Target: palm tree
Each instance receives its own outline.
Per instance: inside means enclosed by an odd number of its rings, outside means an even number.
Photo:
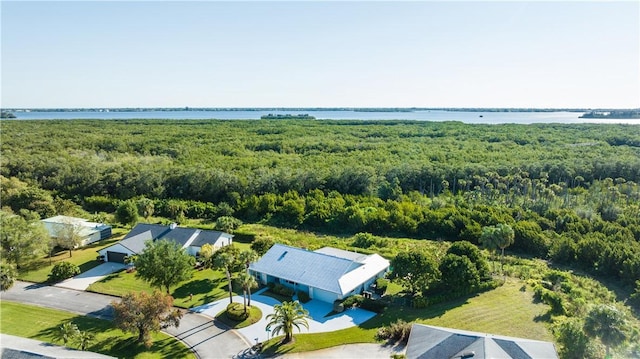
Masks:
[[[616,347],[625,341],[627,337],[625,330],[626,322],[624,313],[612,306],[602,304],[594,307],[588,314],[585,320],[584,327],[584,331],[591,336],[599,337],[606,348],[606,357],[610,359],[610,347]]]
[[[65,346],[69,343],[68,342],[77,336],[79,332],[77,325],[71,322],[67,322],[58,327],[56,333],[56,338],[62,340]]]
[[[251,249],[250,249],[242,251],[239,255],[239,261],[244,264],[245,268],[248,273],[250,264],[258,260],[259,257],[256,251],[255,251]]]
[[[251,288],[256,287],[257,285],[257,281],[253,276],[246,272],[239,273],[238,280],[239,284],[243,287],[244,310],[245,314],[247,310],[247,293],[248,295],[248,306],[251,307]]]
[[[491,251],[497,251],[498,248],[501,249],[501,271],[503,271],[504,249],[514,243],[514,232],[511,226],[502,223],[495,226],[488,226],[483,228],[480,240],[483,246]],[[494,266],[494,273],[495,271],[495,264]]]
[[[269,322],[266,327],[268,332],[271,328],[273,337],[281,332],[285,333],[285,337],[282,343],[289,343],[293,338],[293,327],[296,327],[300,331],[300,326],[305,326],[308,330],[309,326],[307,319],[311,319],[308,311],[304,309],[298,301],[284,303],[274,306],[274,313],[266,316],[266,318]]]
[[[497,225],[494,233],[496,236],[496,242],[497,246],[501,249],[501,271],[503,271],[504,249],[514,243],[514,236],[515,238],[514,232],[511,226],[507,224],[501,224],[503,223]]]
[[[75,339],[76,339],[80,348],[80,350],[84,351],[93,341],[95,339],[95,335],[89,332],[85,331],[82,331],[78,332]]]
[[[1,262],[0,265],[0,291],[5,291],[10,289],[13,285],[17,276],[17,273],[13,264]]]
[[[215,257],[214,255],[213,266],[216,268],[224,270],[227,278],[228,284],[229,295],[230,303],[233,303],[232,296],[233,298],[232,288],[231,267],[234,263],[234,258],[228,253],[218,253]]]
[[[496,233],[496,226],[487,226],[483,227],[481,236],[480,237],[480,243],[487,249],[492,253],[498,249],[498,243]],[[493,264],[493,270],[495,273],[495,261]]]

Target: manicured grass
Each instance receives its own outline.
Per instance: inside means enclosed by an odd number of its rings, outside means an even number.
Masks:
[[[246,327],[250,325],[258,322],[262,317],[262,312],[258,307],[254,306],[250,306],[246,308],[249,312],[249,316],[245,320],[238,322],[228,318],[226,309],[222,311],[215,316],[215,319],[225,324],[231,328],[236,329],[240,329]]]
[[[113,238],[94,243],[85,247],[72,251],[72,255],[70,258],[68,250],[57,252],[52,258],[46,257],[34,263],[29,267],[24,269],[19,272],[18,279],[31,282],[42,283],[47,281],[49,273],[55,264],[62,261],[66,261],[78,265],[81,271],[84,272],[100,264],[96,259],[98,254],[97,251],[107,246],[114,244],[120,238]]]
[[[183,308],[189,308],[209,303],[222,298],[229,294],[225,275],[220,271],[216,271],[209,269],[193,270],[193,277],[188,281],[183,282],[172,288],[171,294],[174,298],[174,305]],[[151,293],[155,289],[146,282],[136,277],[134,272],[128,273],[125,271],[121,271],[108,276],[92,285],[87,289],[94,292],[118,296],[122,296],[130,292],[145,291]],[[190,294],[193,294],[193,299],[190,298]]]
[[[385,326],[400,319],[410,322],[415,322],[438,326],[540,340],[553,341],[553,337],[543,322],[539,319],[550,308],[545,304],[534,303],[532,291],[520,291],[525,282],[514,279],[508,279],[504,285],[493,290],[470,297],[436,305],[423,309],[415,309],[408,307],[393,305],[384,312],[359,326],[329,333],[307,334],[295,334],[295,343],[282,346],[278,344],[282,338],[275,338],[266,343],[263,352],[268,355],[316,350],[344,344],[371,342],[376,342],[375,335],[379,327]]]
[[[194,354],[181,342],[174,338],[162,333],[152,333],[154,343],[152,347],[148,349],[143,345],[136,342],[137,336],[130,333],[125,333],[118,329],[114,329],[110,321],[103,320],[82,316],[67,312],[10,302],[2,301],[0,305],[0,329],[2,333],[39,340],[54,344],[63,345],[54,338],[57,328],[64,323],[69,322],[76,324],[81,331],[88,331],[95,335],[95,340],[86,350],[121,358],[125,357],[130,358],[195,358]]]

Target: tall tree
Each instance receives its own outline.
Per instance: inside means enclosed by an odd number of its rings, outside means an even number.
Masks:
[[[251,289],[257,287],[257,282],[255,278],[250,274],[249,269],[250,264],[258,260],[260,256],[252,249],[241,251],[238,257],[239,262],[245,267],[245,273],[240,275],[240,283],[245,293],[248,294],[248,306],[251,306]],[[245,311],[246,313],[246,306]]]
[[[278,335],[281,331],[286,335],[282,343],[289,343],[293,338],[293,329],[294,327],[301,331],[301,326],[309,329],[308,319],[311,319],[308,311],[304,309],[302,305],[297,301],[292,302],[285,302],[274,306],[274,313],[267,315],[266,318],[269,321],[267,325],[267,330],[272,330],[272,336]]]
[[[390,278],[399,282],[409,290],[413,294],[427,289],[436,281],[439,276],[438,264],[434,258],[424,252],[416,251],[410,252],[401,252],[392,260],[391,265],[393,268]]]
[[[258,254],[252,249],[247,249],[249,250],[244,250],[238,254],[238,261],[242,264],[247,272],[248,274],[250,264],[258,260],[259,258]]]
[[[114,322],[115,326],[126,332],[138,333],[138,337],[137,341],[143,343],[149,348],[152,344],[151,333],[159,331],[164,326],[173,326],[178,327],[183,314],[179,309],[173,308],[173,297],[156,290],[152,295],[145,292],[131,293],[124,295],[120,301],[111,303],[114,309]]]
[[[260,256],[264,255],[275,243],[275,241],[270,237],[260,237],[252,241],[251,245],[251,249],[253,250]]]
[[[0,246],[1,248],[0,257],[6,261],[15,265],[18,270],[46,252],[49,241],[49,236],[43,226],[39,221],[29,222],[21,217],[4,211],[0,211]]]
[[[501,223],[496,226],[494,234],[496,237],[497,246],[501,249],[501,271],[503,271],[504,259],[504,249],[514,243],[514,237],[515,239],[514,231],[510,225]]]
[[[243,289],[243,294],[244,312],[247,313],[247,304],[250,308],[251,304],[251,289],[257,287],[257,282],[254,276],[253,276],[247,272],[241,272],[237,278],[238,282]],[[247,302],[247,296],[248,298],[248,305]]]
[[[56,238],[56,243],[61,247],[69,250],[70,257],[72,257],[72,250],[79,246],[82,242],[82,237],[80,232],[83,228],[79,225],[70,221],[66,221],[57,228],[55,232]]]
[[[135,258],[136,276],[145,280],[155,287],[161,288],[165,288],[168,295],[170,287],[188,279],[192,277],[195,259],[191,256],[177,243],[170,239],[153,241],[148,241],[144,250]]]
[[[134,225],[138,220],[138,209],[135,203],[131,199],[126,201],[122,201],[118,206],[116,210],[115,217],[117,221],[125,225]]]
[[[626,319],[624,313],[619,310],[615,307],[610,305],[601,304],[592,308],[585,319],[584,330],[588,335],[600,338],[602,342],[606,347],[606,356],[610,358],[610,348],[619,346],[627,339],[626,328]]]
[[[212,264],[214,268],[218,269],[223,270],[226,276],[228,282],[229,298],[231,304],[233,302],[232,297],[233,297],[232,278],[231,273],[235,263],[236,259],[231,253],[223,252],[221,253],[216,253],[213,258]]]

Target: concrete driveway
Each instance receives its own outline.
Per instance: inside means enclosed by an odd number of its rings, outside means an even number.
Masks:
[[[333,310],[332,304],[323,302],[318,300],[312,300],[302,305],[308,310],[312,319],[308,321],[309,325],[309,330],[302,328],[302,333],[313,333],[328,332],[356,326],[374,317],[377,314],[359,308],[346,310],[344,312],[328,316]],[[253,294],[251,300],[251,305],[259,308],[262,312],[262,317],[260,321],[252,325],[236,330],[246,339],[248,343],[255,344],[256,338],[261,342],[266,340],[270,334],[266,329],[267,323],[266,316],[273,313],[273,306],[281,303],[273,298],[258,294]],[[201,306],[192,308],[192,311],[213,317],[225,309],[229,303],[227,298]],[[233,302],[243,303],[243,298],[240,296],[233,296]]]
[[[92,284],[104,278],[110,274],[128,267],[124,264],[111,262],[106,262],[76,276],[58,283],[54,286],[65,288],[80,290],[85,290]]]

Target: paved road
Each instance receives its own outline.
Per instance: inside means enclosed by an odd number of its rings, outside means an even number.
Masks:
[[[110,304],[116,297],[57,287],[29,283],[17,281],[10,290],[2,293],[0,299],[13,301],[45,307],[63,310],[84,315],[88,315],[104,319],[113,319],[113,313]],[[228,330],[215,323],[208,317],[198,314],[188,312],[182,319],[179,328],[169,328],[166,332],[180,339],[189,347],[195,351],[198,357],[203,359],[234,358],[242,357],[250,345],[242,337],[232,330]]]

